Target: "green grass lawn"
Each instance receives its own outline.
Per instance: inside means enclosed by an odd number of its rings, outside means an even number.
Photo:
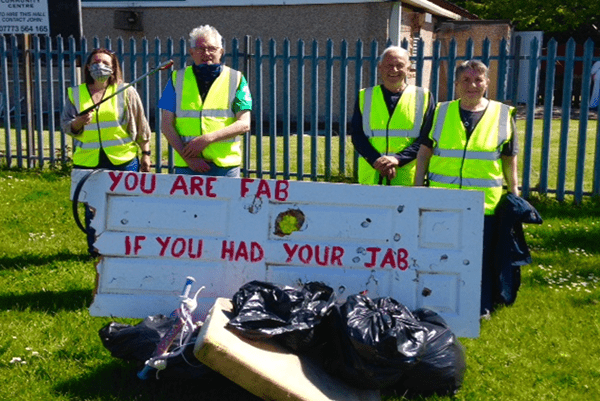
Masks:
[[[260,169],[263,178],[283,178],[287,172],[292,179],[297,179],[300,174],[306,181],[316,176],[320,181],[326,178],[352,180],[354,169],[354,149],[348,136],[343,142],[338,136],[333,136],[330,142],[322,135],[315,140],[309,135],[303,135],[301,142],[297,135],[291,135],[287,144],[283,136],[278,136],[273,140],[268,136],[261,137],[260,144],[256,135],[250,136],[250,152],[252,156],[247,164],[252,176],[256,176]],[[565,170],[565,190],[572,193],[575,189],[578,152],[579,120],[568,120],[569,124]],[[551,120],[550,148],[548,176],[548,188],[555,191],[558,187],[559,167],[559,152],[561,141],[561,120]],[[543,120],[537,118],[534,122],[530,167],[530,186],[535,193],[541,177]],[[592,119],[587,123],[584,174],[584,192],[590,193],[592,189],[594,161],[596,151],[597,121]],[[517,130],[519,134],[519,169],[521,179],[523,174],[526,141],[525,136],[525,120],[520,118],[517,122]],[[160,158],[164,167],[168,165],[168,149],[166,139],[160,138],[161,153]],[[6,154],[6,139],[4,130],[0,128],[0,154]],[[50,147],[49,134],[46,130],[43,136],[45,157],[49,157]],[[13,130],[10,140],[13,157],[16,153],[17,138]],[[60,149],[60,132],[54,135],[55,149]],[[156,163],[156,146],[154,138],[152,142],[153,163]],[[299,166],[297,154],[300,146],[302,146],[301,166]],[[346,163],[340,167],[340,153],[345,155]],[[68,156],[70,157],[71,138],[67,138]],[[332,156],[330,162],[325,156],[327,149]],[[60,152],[55,152],[56,160],[60,160]],[[26,139],[22,137],[22,143],[26,144]],[[16,160],[11,164],[16,167]],[[270,160],[274,160],[273,166]],[[286,170],[286,159],[288,163]]]
[[[87,257],[85,239],[73,220],[69,198],[70,183],[68,166],[52,172],[0,170],[0,375],[0,400],[250,400],[257,399],[224,378],[208,382],[142,382],[135,377],[136,366],[111,357],[100,341],[97,331],[112,319],[89,316],[87,309],[93,298],[96,271],[94,261]],[[543,198],[534,193],[532,201],[544,217],[543,225],[526,225],[526,234],[533,256],[533,264],[523,267],[523,285],[515,305],[496,311],[491,320],[483,320],[479,339],[461,339],[467,350],[467,371],[463,387],[455,398],[431,396],[430,400],[600,400],[600,365],[597,361],[600,354],[600,246],[600,199],[587,199],[582,205],[573,205],[571,196],[563,203],[555,202],[553,194]],[[321,180],[328,174],[334,179],[352,176],[353,148],[348,138],[341,151],[346,155],[346,166],[340,169],[338,161],[327,165],[324,154],[329,145],[323,136],[316,141],[314,164],[311,155],[312,138],[304,135],[302,166],[304,180],[315,170]],[[252,136],[250,170],[256,170],[260,159],[264,178],[272,178],[269,171],[276,170],[276,178],[282,178],[285,164],[284,138],[277,136],[273,147],[269,137],[261,138],[262,157],[257,155],[257,138]],[[574,190],[577,149],[578,122],[571,119],[566,166],[566,190]],[[535,187],[540,177],[542,120],[535,120],[531,167],[531,186]],[[560,142],[560,123],[553,121],[548,188],[556,188],[558,176],[558,150]],[[589,121],[587,131],[585,179],[584,191],[591,190],[596,121]],[[299,166],[295,153],[299,146],[298,136],[291,136],[289,143],[291,179]],[[522,172],[525,122],[518,120],[521,154],[519,162]],[[333,137],[330,150],[335,161],[341,150],[338,138]],[[5,152],[5,133],[0,129],[0,151]],[[167,163],[166,143],[163,138],[161,159]],[[400,395],[386,394],[385,400],[401,400]],[[276,160],[274,167],[270,165],[272,147]],[[49,149],[48,135],[44,134],[45,149]],[[133,325],[136,320],[116,319]]]
[[[96,273],[94,261],[87,256],[85,238],[73,220],[69,198],[70,177],[62,172],[0,170],[0,400],[256,400],[253,396],[225,379],[190,382],[141,382],[135,375],[137,366],[112,357],[101,343],[97,331],[113,319],[106,317],[91,317],[87,309],[92,301]],[[537,197],[532,200],[545,219],[542,225],[527,225],[525,229],[534,262],[523,268],[523,284],[515,305],[495,311],[490,320],[483,320],[480,338],[460,340],[466,346],[467,370],[463,386],[455,397],[431,397],[430,400],[563,400],[594,401],[600,399],[600,271],[600,200],[587,200],[581,205]],[[385,400],[402,400],[401,396],[386,393]],[[123,322],[135,323],[139,320],[116,319]]]
[[[565,191],[575,191],[575,186],[578,155],[578,141],[580,124],[578,120],[569,120],[569,128],[567,136],[567,156],[565,166]],[[558,189],[559,166],[561,139],[561,120],[552,120],[551,125],[548,180],[548,189]],[[586,142],[584,158],[584,183],[583,188],[584,192],[591,192],[594,172],[594,159],[596,151],[597,120],[589,120],[586,129]],[[533,189],[538,187],[541,174],[543,120],[537,119],[534,123],[534,133],[531,151],[531,158],[530,185]],[[517,129],[519,133],[520,149],[519,155],[520,177],[523,177],[523,165],[525,146],[525,120],[517,120]]]

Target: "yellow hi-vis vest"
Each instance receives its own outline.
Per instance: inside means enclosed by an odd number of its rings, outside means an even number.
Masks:
[[[407,86],[400,98],[392,115],[390,116],[383,96],[382,87],[378,86],[362,89],[359,94],[359,104],[362,115],[363,130],[369,141],[378,152],[384,155],[391,155],[399,153],[414,142],[419,135],[429,99],[429,90],[411,85]],[[364,158],[360,156],[358,169],[359,183],[367,185],[377,185],[380,181],[380,174]],[[413,185],[416,164],[416,160],[397,169],[397,175],[389,184],[409,186]]]
[[[459,100],[438,104],[430,137],[433,141],[433,153],[429,166],[429,172],[428,176],[431,187],[451,188],[483,191],[485,195],[485,215],[493,215],[502,194],[503,176],[501,157],[502,146],[512,138],[511,116],[514,112],[514,108],[495,101],[491,101],[467,142],[466,131],[460,117]]]
[[[93,112],[92,121],[83,128],[83,132],[75,137],[74,143],[75,149],[73,156],[73,163],[80,166],[91,167],[98,167],[100,150],[103,149],[111,163],[118,165],[124,164],[134,159],[137,155],[138,146],[127,131],[127,116],[125,96],[125,90],[109,100],[101,104],[97,112]],[[78,112],[94,105],[92,98],[85,84],[68,88],[68,95],[70,100],[75,106]],[[104,97],[108,97],[123,86],[109,85],[106,90]]]
[[[203,101],[200,95],[197,83],[192,67],[188,66],[187,68],[173,72],[172,81],[174,82],[177,98],[175,127],[185,145],[196,137],[213,132],[230,125],[236,121],[232,108],[236,93],[241,81],[241,73],[223,65],[223,70],[213,83]],[[234,167],[242,164],[241,139],[237,136],[232,139],[211,144],[204,149],[202,156],[205,160],[210,161],[220,167]],[[176,151],[175,156],[175,167],[187,167],[188,165]]]

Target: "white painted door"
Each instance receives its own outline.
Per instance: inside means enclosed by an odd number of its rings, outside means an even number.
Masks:
[[[79,199],[97,210],[92,225],[97,235],[95,246],[102,256],[97,264],[98,283],[90,314],[97,316],[143,317],[160,313],[168,314],[178,306],[178,299],[187,275],[196,278],[196,287],[206,286],[200,297],[197,312],[202,319],[218,297],[230,298],[244,284],[255,279],[283,285],[296,285],[311,281],[321,281],[333,288],[339,299],[365,290],[371,298],[391,296],[411,309],[426,307],[438,312],[460,337],[477,337],[479,332],[479,317],[483,215],[483,194],[479,192],[425,188],[379,187],[343,184],[136,173],[111,171],[94,174],[84,184]],[[74,170],[72,188],[87,171]]]

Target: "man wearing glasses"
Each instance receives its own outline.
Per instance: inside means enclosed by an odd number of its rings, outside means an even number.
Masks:
[[[241,73],[222,64],[221,59],[224,53],[221,36],[215,28],[205,24],[190,31],[190,54],[195,64],[173,72],[172,76],[165,88],[159,102],[159,107],[162,111],[161,131],[175,151],[175,173],[182,174],[239,177],[242,158],[240,135],[250,131],[252,100],[247,81]]]

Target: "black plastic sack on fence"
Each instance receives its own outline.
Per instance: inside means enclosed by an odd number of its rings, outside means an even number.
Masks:
[[[247,338],[254,339],[263,339],[272,338],[296,352],[303,352],[312,348],[323,341],[320,332],[319,326],[322,320],[329,312],[335,302],[335,294],[332,288],[317,282],[309,282],[299,289],[288,286],[280,286],[272,283],[257,281],[252,281],[242,286],[232,297],[234,307],[233,316],[228,323],[228,328]]]
[[[334,307],[327,322],[331,336],[328,346],[323,348],[323,366],[328,372],[355,387],[371,389],[382,389],[396,384],[404,375],[418,364],[426,349],[427,330],[412,314],[405,306],[389,297],[372,300],[366,296],[358,294],[348,297],[344,305]]]
[[[149,316],[141,322],[134,326],[115,322],[111,322],[99,330],[99,335],[105,348],[109,350],[113,357],[129,361],[136,361],[139,368],[143,367],[144,363],[152,357],[159,342],[174,324],[177,319],[161,315]],[[181,354],[167,359],[167,368],[159,373],[159,379],[168,379],[187,380],[204,378],[215,373],[209,368],[204,365],[194,356],[193,351],[195,341],[199,331],[199,327],[193,334],[189,343]],[[179,344],[181,335],[178,335],[173,342],[171,349]]]
[[[466,368],[465,352],[464,348],[441,316],[430,310],[424,309],[418,309],[412,313],[428,330],[427,341],[427,347],[418,364],[404,375],[396,387],[399,394],[405,394],[409,396],[429,396],[435,393],[441,395],[450,395],[456,393],[462,384]]]

